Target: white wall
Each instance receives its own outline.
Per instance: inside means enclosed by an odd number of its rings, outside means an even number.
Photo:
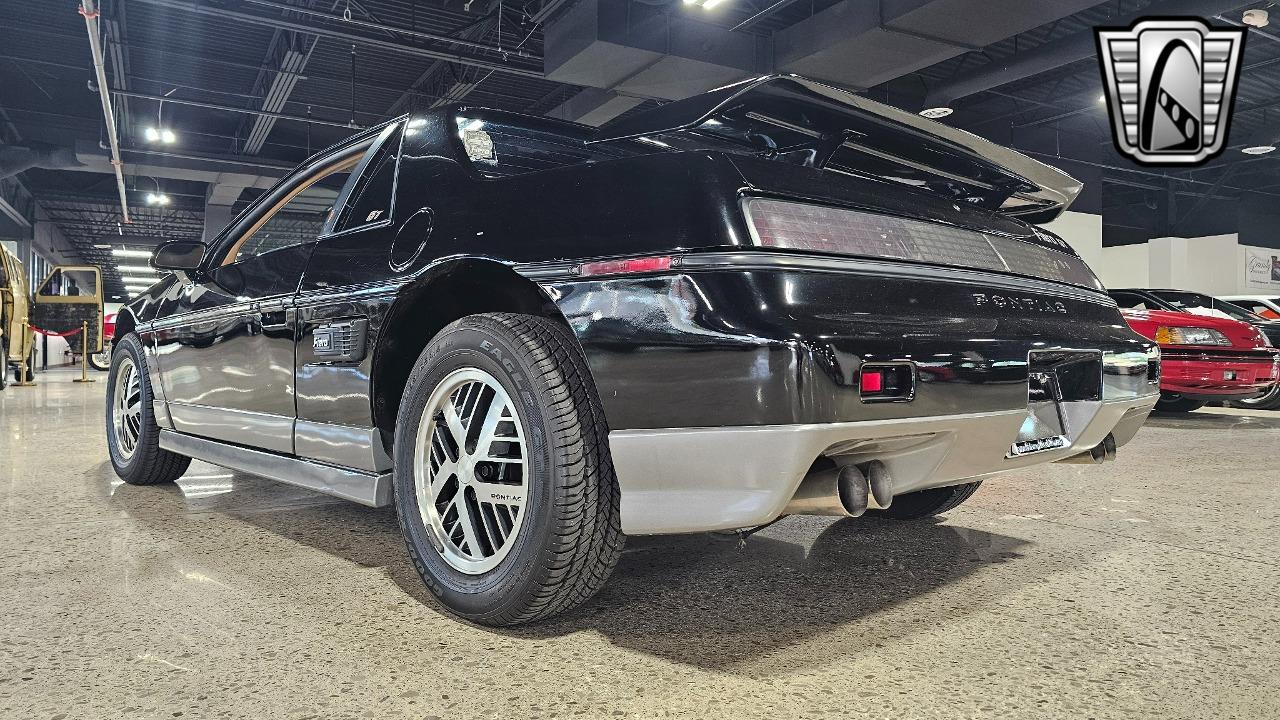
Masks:
[[[1044,225],[1042,227],[1064,239],[1095,272],[1099,272],[1099,266],[1103,260],[1102,233],[1102,215],[1066,211],[1052,222]]]
[[[1102,248],[1102,260],[1091,266],[1107,288],[1141,287],[1153,287],[1150,278],[1150,251],[1147,243]]]
[[[1261,290],[1280,291],[1280,281],[1270,281],[1271,256],[1280,257],[1280,250],[1239,245],[1237,233],[1190,238],[1153,238],[1148,243],[1101,248],[1101,261],[1089,263],[1107,287],[1147,287],[1185,289],[1212,295],[1244,294]],[[1259,267],[1252,273],[1248,272],[1251,250]]]

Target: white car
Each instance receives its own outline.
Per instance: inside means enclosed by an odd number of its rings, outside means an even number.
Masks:
[[[1236,295],[1222,296],[1222,299],[1230,301],[1245,308],[1257,315],[1269,320],[1280,320],[1280,292],[1270,294]]]

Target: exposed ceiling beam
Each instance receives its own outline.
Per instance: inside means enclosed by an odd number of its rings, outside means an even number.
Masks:
[[[293,20],[187,2],[183,0],[135,0],[135,1],[167,8],[178,12],[202,14],[229,20],[316,34],[401,53],[489,69],[524,77],[543,78],[542,70],[527,66],[512,65],[501,61],[453,52],[433,49],[407,43],[329,27],[314,21]],[[455,42],[443,44],[462,44]]]
[[[307,63],[318,41],[319,36],[278,29],[273,35],[263,62],[264,66],[259,72],[250,93],[264,96],[258,108],[272,114],[258,115],[241,126],[247,126],[247,135],[242,150],[245,155],[255,155],[260,152],[278,118],[275,113],[281,113],[301,77]]]

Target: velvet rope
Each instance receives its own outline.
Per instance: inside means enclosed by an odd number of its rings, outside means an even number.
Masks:
[[[70,331],[58,333],[58,332],[47,331],[34,326],[29,326],[31,330],[38,334],[55,337],[68,337],[80,333],[83,329],[75,329]]]

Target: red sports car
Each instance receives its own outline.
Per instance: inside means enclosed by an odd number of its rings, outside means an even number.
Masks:
[[[1280,378],[1280,351],[1272,347],[1255,327],[1240,321],[1177,312],[1156,310],[1121,310],[1132,330],[1159,343],[1162,357],[1160,385],[1161,397],[1155,409],[1176,412],[1193,411],[1212,401],[1236,400],[1265,394]]]

